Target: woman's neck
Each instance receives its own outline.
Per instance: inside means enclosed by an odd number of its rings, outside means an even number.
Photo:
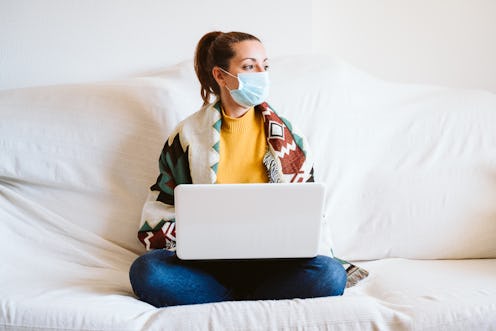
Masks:
[[[226,115],[233,118],[238,118],[243,116],[251,107],[247,107],[241,106],[235,102],[234,101],[230,95],[231,94],[222,93],[221,91],[221,103],[223,108]]]

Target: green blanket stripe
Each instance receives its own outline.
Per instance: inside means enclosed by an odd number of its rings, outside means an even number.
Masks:
[[[157,182],[158,187],[164,192],[161,193],[173,196],[173,191],[175,186],[181,184],[186,184],[192,182],[191,176],[189,172],[189,161],[188,156],[189,146],[183,151],[178,133],[174,138],[170,146],[166,141],[159,160],[159,167],[161,174],[158,179]]]

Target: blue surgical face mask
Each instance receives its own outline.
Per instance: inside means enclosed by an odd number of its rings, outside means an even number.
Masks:
[[[269,93],[269,81],[268,72],[243,73],[239,73],[235,76],[220,67],[220,69],[224,72],[238,79],[238,89],[232,90],[226,86],[235,102],[244,107],[251,107],[260,104],[265,101]]]

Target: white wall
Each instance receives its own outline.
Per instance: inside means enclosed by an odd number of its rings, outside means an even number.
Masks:
[[[182,0],[0,0],[0,89],[38,85],[110,79],[153,71],[182,60],[192,58],[197,41],[206,32],[219,29],[223,31],[237,30],[250,32],[261,38],[273,57],[283,53],[295,53],[311,48],[311,4],[301,0],[252,0],[247,3],[238,3],[228,0],[214,0],[204,1]]]
[[[388,80],[419,83],[430,83],[456,87],[481,88],[496,92],[496,1],[492,0],[382,0],[378,1],[360,0],[313,0],[312,43],[313,51],[337,55],[361,68]]]
[[[437,84],[457,87],[480,88],[496,91],[496,0],[253,0],[249,2],[238,2],[230,0],[181,0],[0,0],[0,89],[37,85],[110,79],[150,72],[192,56],[197,41],[205,32],[216,29],[249,31],[261,37],[272,57],[284,54],[311,52],[334,54],[377,76],[394,81]]]

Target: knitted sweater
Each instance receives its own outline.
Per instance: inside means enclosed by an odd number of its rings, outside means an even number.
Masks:
[[[155,184],[151,186],[149,194],[143,209],[138,237],[148,250],[162,248],[175,251],[175,225],[174,188],[180,184],[211,184],[216,182],[217,169],[220,156],[220,133],[222,118],[220,102],[216,101],[212,104],[205,106],[199,111],[193,114],[178,124],[176,128],[165,143],[159,159],[159,175]],[[292,127],[289,121],[277,115],[273,109],[265,102],[255,107],[255,111],[261,112],[263,116],[265,135],[267,139],[267,152],[264,157],[263,161],[269,181],[273,183],[308,182],[314,181],[313,174],[313,165],[305,138]]]
[[[264,156],[267,151],[267,142],[265,134],[263,119],[263,115],[252,107],[246,113],[239,117],[234,118],[229,116],[223,111],[220,141],[220,150],[222,150],[217,171],[217,179],[216,183],[267,183],[268,181],[266,169],[262,161]]]

